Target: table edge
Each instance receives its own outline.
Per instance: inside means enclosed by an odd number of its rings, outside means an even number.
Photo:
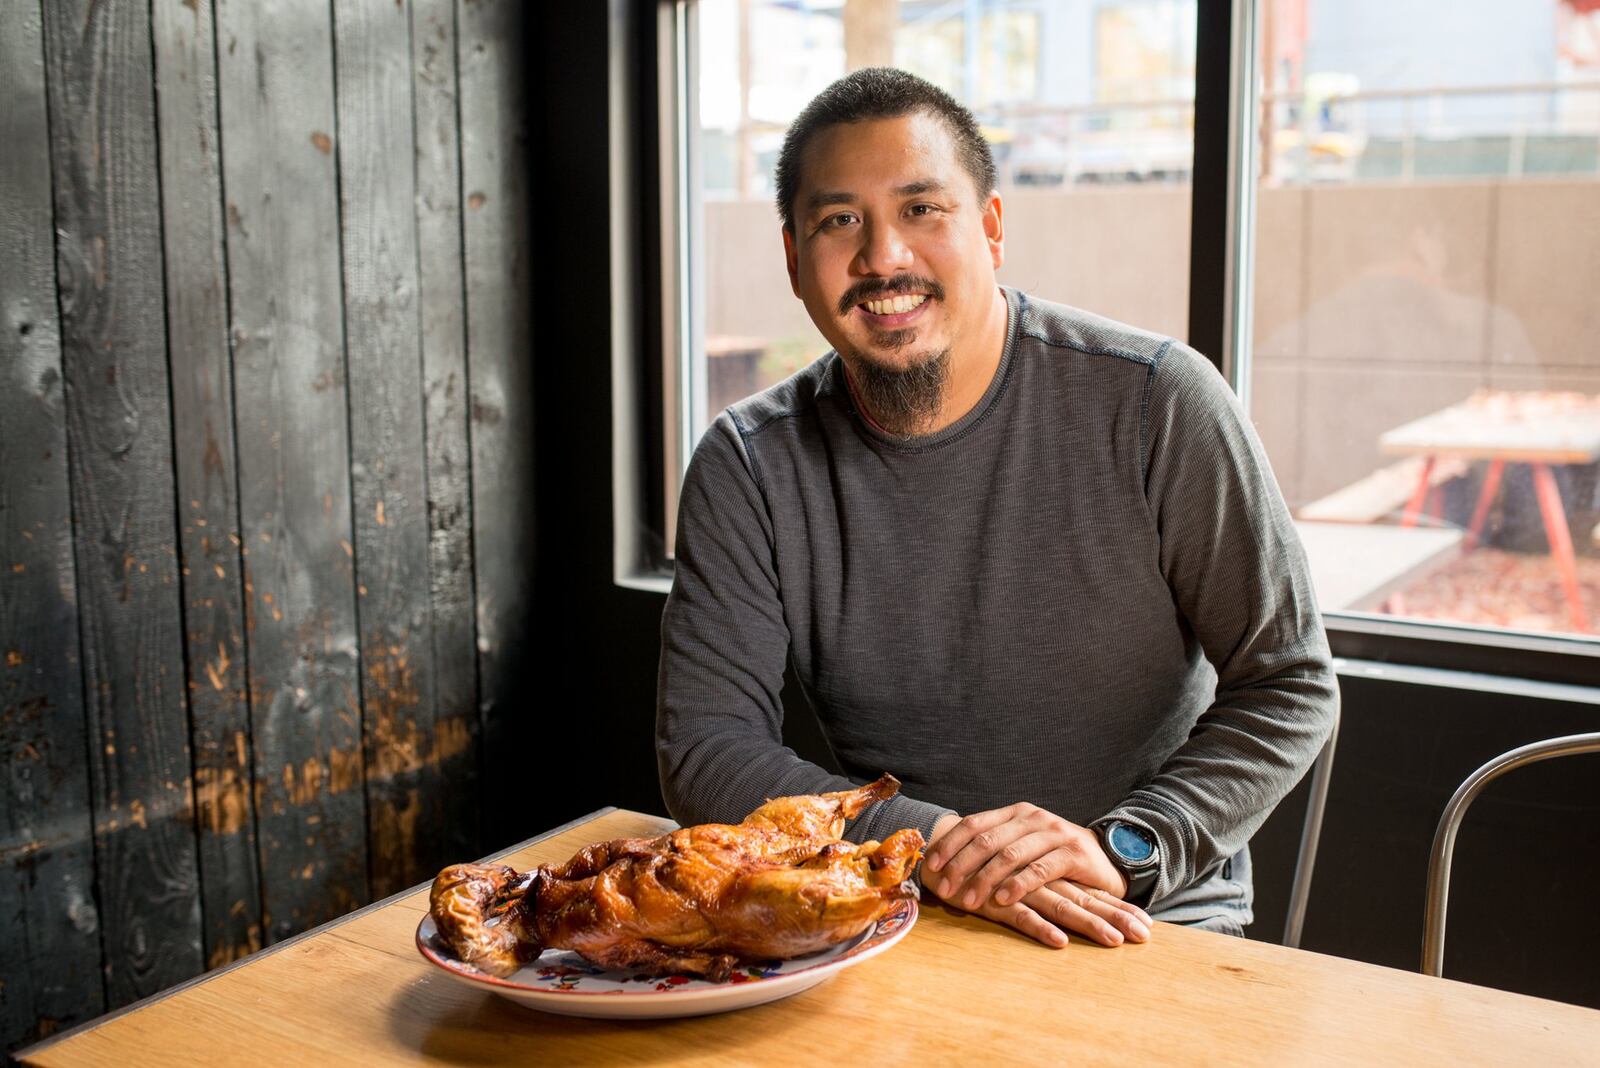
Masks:
[[[207,971],[121,1007],[81,1023],[28,1047],[13,1051],[9,1056],[19,1064],[61,1042],[92,1030],[125,1015],[219,977],[237,968],[353,921],[431,886],[431,879],[376,901],[215,969]],[[605,806],[482,858],[478,863],[489,863],[619,810],[616,806]]]

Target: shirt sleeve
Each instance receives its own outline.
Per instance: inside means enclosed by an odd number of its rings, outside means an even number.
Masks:
[[[1218,676],[1214,698],[1187,739],[1150,780],[1107,815],[1143,826],[1155,836],[1161,853],[1161,873],[1149,897],[1152,904],[1213,872],[1244,846],[1310,766],[1333,728],[1339,703],[1336,679],[1304,551],[1260,443],[1233,392],[1211,364],[1189,348],[1172,343],[1152,365],[1145,425],[1145,493],[1159,537],[1160,567],[1182,615]]]
[[[681,824],[712,822],[736,823],[771,797],[852,789],[857,784],[803,759],[782,743],[782,681],[791,638],[783,613],[771,516],[739,428],[727,411],[718,418],[697,447],[680,492],[673,587],[664,612],[657,695],[656,748],[661,789],[670,814]],[[934,823],[948,810],[900,795],[869,807],[846,831],[852,841],[878,840],[903,827],[917,827],[929,838]]]

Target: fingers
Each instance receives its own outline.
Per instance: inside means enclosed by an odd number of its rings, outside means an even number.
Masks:
[[[1073,883],[1081,890],[1121,911],[1126,913],[1141,922],[1148,930],[1154,922],[1144,909],[1115,895],[1098,888],[1085,886]]]
[[[1088,832],[1026,801],[1001,809],[991,810],[964,818],[944,834],[929,851],[926,868],[940,877],[931,881],[943,897],[971,909],[991,895],[999,882],[1056,849],[1067,851],[1034,871],[1035,886],[1054,878],[1068,877],[1092,881],[1090,872],[1080,872],[1072,857],[1081,850],[1074,837]],[[1016,901],[1022,896],[1016,893],[1009,900]]]
[[[994,895],[996,904],[1008,905],[1020,900],[1028,893],[1049,882],[1075,875],[1074,852],[1062,844],[1060,834],[1052,831],[1035,831],[1015,839],[998,850],[970,876],[959,892],[962,907],[971,908]],[[995,893],[1000,886],[1011,890],[1004,897]],[[952,878],[957,874],[953,863],[948,874]]]
[[[1051,948],[1061,948],[1069,944],[1069,932],[1078,934],[1102,945],[1117,946],[1127,942],[1143,943],[1151,939],[1151,919],[1143,910],[1104,891],[1065,880],[1055,880],[1012,906],[999,906],[988,900],[975,910],[977,914],[1004,924]]]
[[[946,852],[933,880],[941,896],[955,903],[965,903],[964,907],[972,908],[988,898],[986,894],[963,893],[962,888],[973,874],[992,860],[1004,869],[990,884],[996,883],[1031,858],[1019,858],[1019,841],[1029,833],[1027,825],[1012,819],[977,831],[959,824],[944,836],[941,842],[959,835],[965,837],[965,844],[953,854]]]
[[[1005,867],[991,861],[968,883],[986,893],[992,892],[996,904],[1007,905],[1020,900],[1039,888],[1053,881],[1079,875],[1080,855],[1071,843],[1062,845],[1058,836],[1032,835],[1018,843],[1027,843],[1039,850],[1040,854],[1025,862],[1020,869],[1001,870]],[[988,878],[991,874],[997,880],[991,884]]]
[[[1110,947],[1121,945],[1127,936],[1110,920],[1092,897],[1070,890],[1060,893],[1050,887],[1035,892],[1026,902],[1041,915],[1059,927],[1082,935],[1097,943]]]
[[[1125,941],[1140,943],[1150,940],[1152,920],[1143,910],[1102,890],[1067,881],[1055,881],[1026,900],[1045,917],[1104,945],[1113,946]]]
[[[1003,808],[983,811],[962,818],[934,842],[925,855],[924,864],[930,871],[939,872],[976,837],[999,827],[1010,819],[1014,810],[1021,806],[1014,805]]]
[[[1020,904],[1002,909],[989,906],[979,911],[980,915],[1001,922],[1051,948],[1063,948],[1069,944],[1068,934],[1058,925],[1046,919],[1028,905]]]

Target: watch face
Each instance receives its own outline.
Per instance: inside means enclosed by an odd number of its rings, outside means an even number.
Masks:
[[[1113,852],[1128,863],[1137,864],[1148,860],[1153,856],[1155,847],[1153,840],[1139,828],[1126,823],[1116,823],[1109,829],[1108,842]]]

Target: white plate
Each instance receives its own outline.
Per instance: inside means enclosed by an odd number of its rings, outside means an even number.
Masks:
[[[549,950],[508,978],[497,978],[455,958],[438,933],[432,917],[426,915],[417,929],[416,944],[424,957],[460,981],[545,1012],[571,1016],[625,1018],[660,1018],[710,1014],[766,1003],[810,989],[843,969],[884,951],[904,937],[918,917],[916,900],[899,900],[886,915],[854,939],[810,956],[738,968],[728,980],[719,984],[685,976],[651,977],[638,972],[601,969],[570,951]]]

